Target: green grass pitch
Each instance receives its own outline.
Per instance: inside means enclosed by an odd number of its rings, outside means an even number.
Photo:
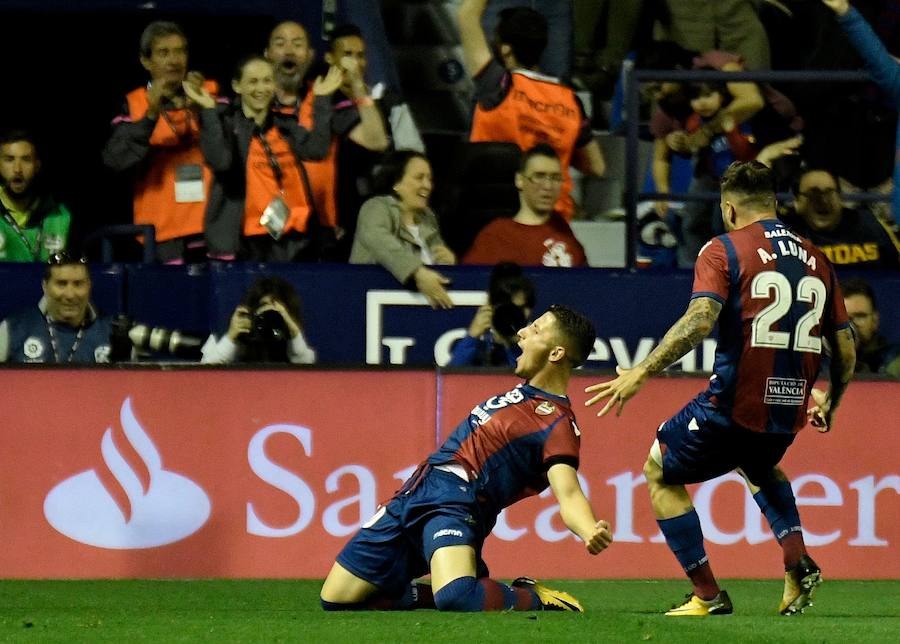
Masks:
[[[559,581],[546,584],[570,591],[585,604],[586,613],[516,613],[444,614],[431,610],[397,613],[324,613],[317,602],[320,582],[276,580],[190,580],[54,581],[1,580],[0,585],[0,642],[158,642],[337,642],[341,643],[398,642],[498,643],[503,642],[659,642],[664,644],[828,642],[847,644],[900,641],[900,581],[827,581],[816,591],[815,604],[805,615],[788,618],[776,614],[782,583],[777,581],[724,581],[735,605],[735,615],[710,618],[666,618],[659,613],[686,593],[689,585],[683,581]]]

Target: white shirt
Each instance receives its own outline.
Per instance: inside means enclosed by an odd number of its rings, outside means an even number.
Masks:
[[[211,333],[201,350],[202,354],[201,363],[208,364],[219,364],[234,363],[238,348],[235,342],[230,339],[227,334],[218,339]],[[307,344],[302,331],[290,341],[287,347],[287,354],[291,364],[313,364],[316,360],[316,351]]]
[[[404,224],[406,228],[412,236],[420,249],[420,257],[424,265],[434,265],[434,260],[430,251],[421,234],[420,226],[416,225]]]

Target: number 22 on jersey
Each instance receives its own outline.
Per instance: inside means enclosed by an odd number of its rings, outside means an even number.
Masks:
[[[824,310],[827,293],[826,285],[816,276],[805,276],[798,281],[795,294],[788,278],[782,274],[774,271],[765,271],[756,275],[751,282],[751,298],[756,299],[772,299],[771,303],[758,313],[753,320],[751,334],[751,346],[776,349],[787,349],[791,347],[789,332],[772,330],[772,326],[788,313],[794,301],[809,303],[811,307],[809,311],[802,315],[797,322],[793,334],[793,350],[801,352],[820,354],[822,349],[822,339],[812,335],[813,329],[820,324]]]

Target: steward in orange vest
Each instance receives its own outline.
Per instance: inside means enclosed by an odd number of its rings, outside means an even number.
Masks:
[[[216,96],[219,87],[214,81],[205,81],[195,72],[187,73],[187,41],[181,29],[173,23],[159,21],[150,24],[142,34],[140,61],[151,76],[149,84],[128,93],[121,113],[112,121],[113,131],[103,151],[104,164],[116,171],[132,170],[134,174],[133,218],[135,224],[152,224],[156,231],[158,260],[166,262],[181,262],[189,252],[189,248],[202,245],[203,218],[212,177],[210,170],[204,163],[200,147],[201,116],[186,96],[182,86],[185,79],[202,86],[209,95]]]
[[[217,124],[201,132],[201,143],[206,161],[214,171],[215,179],[206,216],[205,236],[210,255],[222,259],[232,259],[238,256],[259,261],[291,261],[299,259],[308,247],[307,231],[311,212],[311,199],[300,170],[300,159],[322,159],[329,152],[332,107],[330,95],[340,82],[340,73],[334,70],[314,85],[313,127],[310,131],[301,126],[296,117],[271,111],[274,88],[271,63],[260,57],[252,57],[239,66],[233,85],[241,97],[235,104],[217,107]],[[244,86],[251,78],[259,90]]]
[[[572,90],[557,79],[538,73],[537,64],[547,42],[547,21],[540,13],[527,7],[515,7],[501,12],[496,34],[499,57],[494,57],[481,26],[481,19],[487,0],[463,0],[458,11],[459,23],[465,62],[476,84],[476,106],[469,141],[515,142],[524,152],[539,143],[548,143],[561,159],[564,182],[555,210],[570,220],[576,207],[571,196],[572,181],[567,167],[573,163],[588,174],[601,175],[605,172],[605,162],[598,144],[593,138],[589,123],[580,101]]]

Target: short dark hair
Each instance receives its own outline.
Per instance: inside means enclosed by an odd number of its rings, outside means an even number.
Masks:
[[[243,75],[244,69],[246,66],[252,62],[263,62],[271,67],[273,63],[260,54],[250,54],[240,59],[236,65],[233,72],[232,79],[233,81],[240,82]]]
[[[495,33],[498,41],[511,47],[513,55],[522,66],[529,68],[537,66],[543,52],[547,48],[548,38],[548,24],[546,18],[539,12],[529,7],[511,7],[501,10]]]
[[[0,134],[0,146],[18,142],[26,142],[31,144],[37,154],[37,145],[35,139],[31,133],[23,129],[11,129]]]
[[[549,307],[548,311],[554,315],[565,346],[567,356],[573,368],[582,365],[591,353],[596,337],[595,328],[589,319],[582,314],[566,306],[555,304]]]
[[[49,256],[45,264],[43,280],[48,281],[52,275],[52,269],[62,266],[75,265],[84,266],[90,279],[90,273],[87,260],[84,256],[78,256],[72,255],[65,251],[60,251]]]
[[[734,161],[726,170],[720,180],[720,189],[722,193],[732,193],[738,195],[741,204],[753,207],[761,210],[770,209],[774,210],[776,203],[776,186],[774,174],[770,168],[758,161]]]
[[[535,157],[546,157],[555,159],[558,161],[560,160],[559,156],[555,149],[547,143],[538,143],[527,150],[522,154],[519,167],[519,173],[524,172],[530,160]]]
[[[292,284],[283,278],[276,276],[265,276],[257,279],[246,292],[242,302],[251,312],[258,308],[262,299],[267,296],[271,296],[282,303],[301,328],[303,327],[302,306],[300,298]]]
[[[160,38],[172,35],[179,35],[187,44],[187,39],[181,27],[176,23],[168,21],[154,21],[147,26],[142,33],[140,39],[140,55],[145,58],[149,58],[152,54],[153,43]]]
[[[337,40],[347,37],[357,37],[364,41],[365,41],[362,31],[357,25],[350,23],[344,23],[337,26],[329,35],[329,50],[333,52]]]
[[[869,283],[860,278],[852,278],[842,281],[840,284],[843,296],[845,298],[856,295],[860,295],[869,298],[873,311],[878,310],[875,292]]]
[[[493,305],[512,301],[513,296],[518,293],[523,293],[525,297],[525,305],[531,309],[535,302],[535,287],[533,282],[523,273],[522,269],[518,264],[511,262],[501,262],[494,266],[491,273],[488,291],[489,302]]]
[[[430,164],[427,156],[423,153],[415,150],[401,149],[387,154],[379,166],[373,173],[373,183],[376,194],[384,195],[393,194],[393,188],[402,178],[410,161],[415,158],[422,159]]]
[[[686,93],[689,100],[692,100],[704,97],[716,92],[720,94],[723,106],[729,102],[731,94],[727,88],[727,84],[722,81],[704,81],[687,84]]]

